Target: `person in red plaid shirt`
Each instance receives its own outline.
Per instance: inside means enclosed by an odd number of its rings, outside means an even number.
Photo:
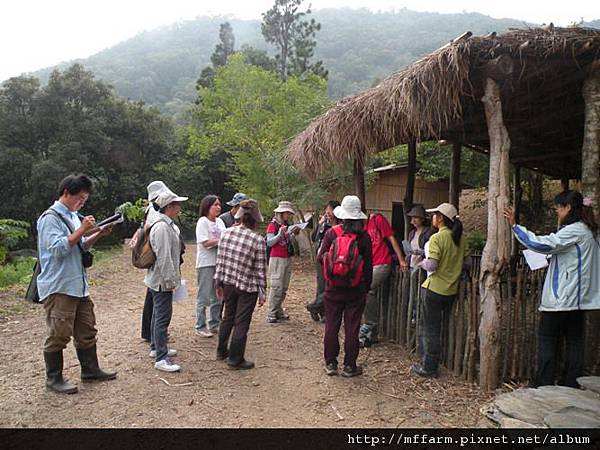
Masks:
[[[217,359],[222,360],[227,358],[227,363],[231,369],[252,369],[255,363],[244,359],[248,331],[256,302],[261,306],[265,303],[266,279],[266,244],[264,238],[255,231],[257,224],[263,221],[257,200],[249,199],[241,202],[234,219],[240,219],[240,225],[229,228],[223,233],[219,242],[216,264],[215,279],[217,297],[224,302],[224,310],[219,332],[217,352]]]

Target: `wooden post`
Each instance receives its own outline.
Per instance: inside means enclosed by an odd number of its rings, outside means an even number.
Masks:
[[[414,204],[414,194],[416,170],[416,155],[417,147],[415,137],[408,140],[408,165],[407,182],[403,204],[405,224],[404,231],[404,238],[408,240],[408,236],[410,229],[410,217],[407,216]]]
[[[583,85],[583,96],[585,104],[585,119],[582,152],[582,169],[581,186],[583,195],[592,199],[593,207],[596,220],[600,219],[600,63],[596,63],[591,69]]]
[[[362,209],[365,214],[367,209],[366,202],[365,182],[364,175],[364,163],[361,157],[354,160],[353,173],[354,187],[355,193],[359,198],[361,202]]]
[[[570,182],[569,178],[561,178],[561,186],[563,190],[564,191],[565,191],[569,190],[569,186]]]
[[[511,142],[503,120],[499,85],[492,78],[485,78],[485,93],[482,99],[484,106],[490,143],[490,165],[488,195],[488,223],[487,240],[482,254],[480,280],[481,306],[481,321],[479,326],[480,346],[480,387],[485,390],[494,390],[499,384],[501,332],[500,313],[501,292],[500,277],[509,260],[511,236],[508,223],[503,216],[503,209],[509,205],[509,153]]]
[[[452,154],[450,175],[449,186],[449,202],[455,206],[459,210],[460,182],[461,151],[462,145],[460,142],[453,142],[452,147]]]
[[[523,192],[521,184],[521,166],[514,166],[513,185],[513,204],[517,223],[519,223],[522,197]],[[518,254],[518,243],[517,239],[513,235],[511,255],[514,259]]]

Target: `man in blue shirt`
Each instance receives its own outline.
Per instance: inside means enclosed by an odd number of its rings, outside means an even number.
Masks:
[[[96,227],[94,216],[80,217],[76,212],[82,208],[92,192],[92,181],[85,175],[70,175],[61,181],[58,192],[59,198],[51,207],[40,216],[37,223],[39,259],[41,270],[37,280],[38,291],[44,307],[48,332],[44,347],[44,356],[47,376],[46,385],[49,389],[62,393],[77,393],[77,386],[64,380],[62,375],[63,363],[62,352],[72,335],[81,367],[81,381],[98,380],[108,380],[116,378],[116,372],[104,372],[99,368],[96,350],[96,335],[94,306],[89,296],[89,287],[84,261],[84,254],[102,237],[111,233],[111,228],[99,230],[87,237],[83,237]]]

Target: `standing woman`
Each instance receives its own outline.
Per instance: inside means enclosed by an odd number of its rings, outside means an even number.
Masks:
[[[315,243],[316,249],[316,254],[318,256],[324,236],[329,229],[338,224],[338,221],[333,212],[341,204],[335,200],[330,200],[325,207],[324,213],[320,218],[317,226],[314,230],[311,236],[311,240]],[[323,265],[317,259],[315,264],[316,270],[316,292],[314,302],[307,305],[306,307],[310,314],[312,319],[318,322],[324,320],[324,300],[325,282],[323,270]]]
[[[325,234],[318,257],[319,261],[323,262],[329,255],[330,248],[338,238],[344,235],[354,235],[356,240],[349,247],[356,244],[359,258],[362,260],[363,274],[358,286],[350,287],[336,286],[331,281],[326,282],[324,298],[325,316],[324,355],[327,375],[338,375],[338,364],[337,359],[340,348],[338,336],[343,316],[345,336],[344,349],[344,367],[341,375],[345,377],[352,377],[362,374],[362,368],[356,364],[359,351],[359,330],[368,292],[372,282],[373,274],[371,240],[368,233],[364,229],[364,221],[368,217],[362,212],[360,200],[357,196],[346,196],[334,211],[335,216],[343,221],[341,225],[336,225]],[[338,249],[342,247],[339,243]]]
[[[465,243],[462,224],[458,218],[456,209],[452,204],[444,203],[435,208],[426,210],[432,214],[432,225],[439,231],[432,235],[429,241],[429,252],[427,258],[418,264],[430,274],[422,285],[426,290],[421,306],[422,310],[420,327],[422,335],[423,349],[422,363],[413,365],[412,369],[418,375],[424,377],[437,377],[440,357],[442,313],[450,310],[457,294],[465,257]]]
[[[538,331],[537,368],[535,379],[529,384],[533,387],[555,384],[555,368],[558,339],[561,334],[566,335],[567,349],[567,369],[565,386],[579,387],[576,379],[582,375],[584,350],[584,310],[600,309],[600,244],[597,239],[598,226],[594,218],[591,199],[583,198],[579,192],[567,190],[554,198],[554,208],[558,218],[559,228],[557,232],[544,236],[538,236],[516,223],[515,214],[512,208],[506,208],[504,214],[511,226],[514,234],[521,244],[536,252],[551,255],[550,261],[544,284],[539,310],[541,314]]]
[[[214,280],[218,243],[222,233],[226,228],[224,222],[218,217],[221,211],[221,201],[219,197],[214,195],[208,195],[202,199],[200,207],[200,218],[197,223],[196,228],[197,253],[196,264],[198,289],[196,305],[196,332],[202,337],[212,337],[217,330],[220,322],[221,306],[217,299],[214,284]],[[206,320],[206,310],[208,306],[210,319]]]
[[[256,226],[263,221],[257,201],[249,199],[241,202],[235,218],[240,224],[227,230],[223,234],[218,248],[215,277],[218,298],[224,302],[224,312],[219,332],[217,352],[217,359],[222,360],[227,358],[227,363],[231,369],[250,369],[254,367],[254,363],[245,359],[247,336],[253,312],[257,302],[262,306],[265,301],[266,279],[266,248],[264,238],[256,232]]]
[[[411,249],[409,261],[409,266],[411,270],[417,268],[418,264],[424,259],[425,253],[424,248],[435,230],[427,224],[426,213],[422,206],[414,206],[407,215],[411,218],[410,223],[414,228],[409,232],[408,240]]]
[[[285,201],[280,201],[278,207],[274,210],[275,216],[267,227],[267,245],[270,256],[268,267],[270,288],[269,301],[269,309],[267,317],[267,323],[276,323],[282,320],[289,320],[289,316],[284,311],[282,306],[289,286],[291,275],[291,257],[293,254],[293,247],[294,235],[300,231],[297,227],[292,234],[288,232],[289,219],[294,215],[294,210],[291,202]]]

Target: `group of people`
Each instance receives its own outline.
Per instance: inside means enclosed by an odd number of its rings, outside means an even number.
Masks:
[[[382,214],[365,215],[359,198],[349,194],[341,202],[329,201],[311,236],[316,248],[316,296],[307,307],[313,320],[326,322],[323,343],[325,373],[350,377],[363,373],[357,362],[360,348],[378,343],[379,306],[376,291],[388,279],[395,263],[402,270],[423,271],[419,348],[422,361],[411,368],[416,375],[433,378],[439,374],[442,316],[455,302],[461,274],[468,268],[463,228],[456,207],[447,202],[428,210],[418,206],[409,211],[412,227],[404,250],[399,244],[387,219]],[[196,230],[196,267],[198,283],[195,330],[201,338],[217,337],[216,357],[233,369],[251,369],[255,365],[244,357],[249,327],[257,303],[262,307],[269,293],[266,321],[270,324],[290,320],[283,306],[289,284],[296,236],[300,228],[290,223],[295,209],[290,202],[280,201],[263,237],[256,229],[264,221],[257,201],[239,192],[227,203],[232,209],[222,214],[221,198],[212,194],[202,198]],[[39,295],[44,304],[48,333],[44,347],[47,388],[63,393],[77,393],[77,387],[62,378],[62,352],[72,336],[81,363],[81,380],[112,380],[117,373],[100,369],[97,360],[95,319],[86,271],[90,264],[88,251],[99,239],[111,233],[111,227],[97,228],[94,217],[77,214],[92,193],[92,181],[84,175],[70,175],[60,182],[57,201],[40,216],[37,223],[40,273],[37,279]],[[542,318],[538,329],[538,366],[533,385],[553,384],[558,335],[564,332],[567,337],[568,374],[566,384],[574,387],[583,367],[583,310],[600,309],[600,242],[589,199],[574,191],[566,191],[554,199],[560,230],[547,236],[537,236],[516,223],[512,209],[504,210],[516,238],[526,247],[552,256],[541,303]],[[160,180],[148,184],[148,203],[141,228],[156,258],[144,277],[146,295],[142,317],[142,337],[149,342],[155,369],[174,373],[182,368],[171,359],[178,353],[168,343],[174,293],[182,286],[181,267],[185,246],[175,221],[188,198],[175,194]],[[339,333],[343,320],[345,333],[343,369],[338,372]]]

